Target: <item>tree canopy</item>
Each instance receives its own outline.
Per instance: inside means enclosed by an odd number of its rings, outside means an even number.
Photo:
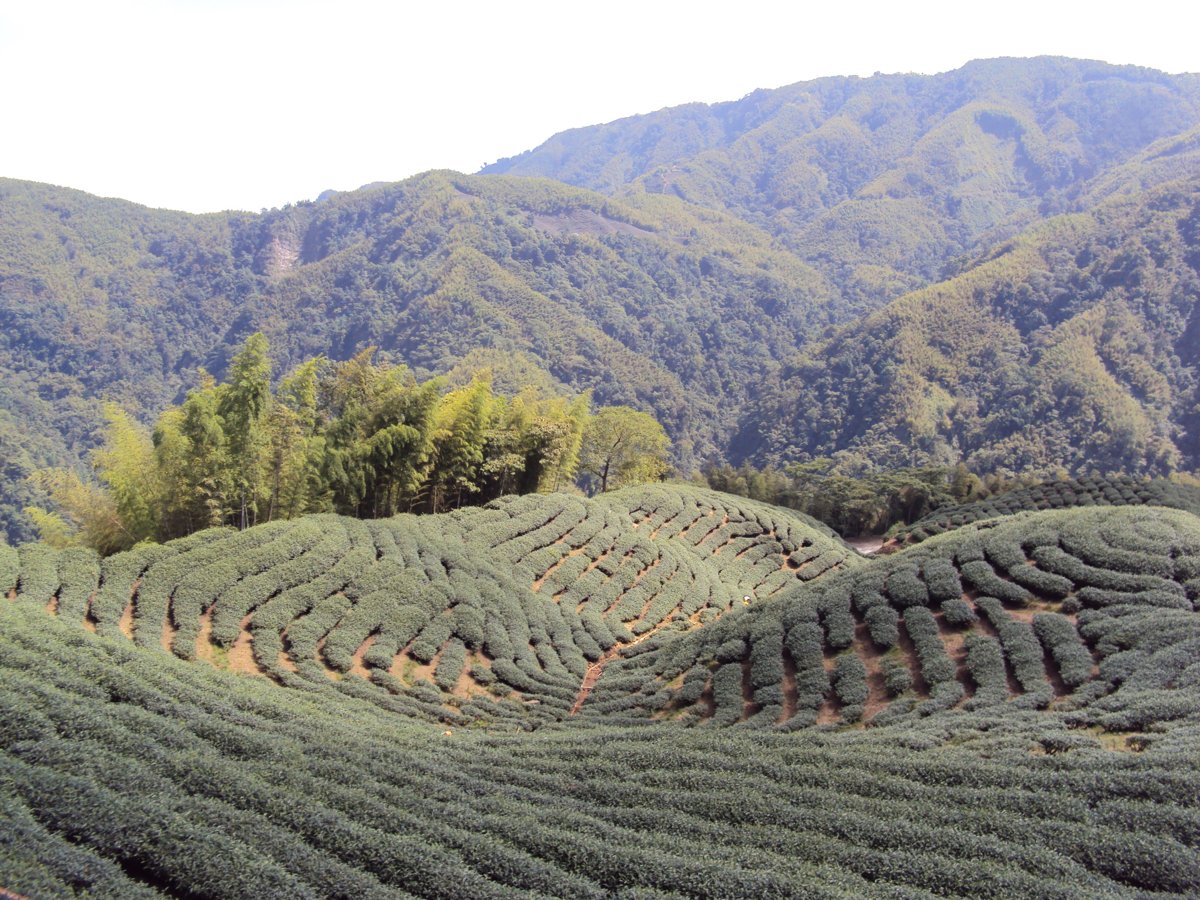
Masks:
[[[83,543],[107,555],[145,540],[168,540],[211,526],[247,527],[313,512],[335,512],[372,519],[402,512],[438,512],[487,502],[505,494],[557,491],[573,487],[582,461],[599,465],[601,489],[659,479],[666,473],[669,443],[661,425],[649,415],[626,407],[602,408],[593,416],[589,392],[568,398],[548,391],[543,380],[509,395],[495,392],[489,369],[478,370],[467,384],[451,388],[443,378],[419,381],[408,367],[377,360],[372,347],[339,364],[318,356],[301,363],[272,386],[272,366],[267,339],[259,332],[250,336],[232,360],[224,383],[203,373],[182,404],[163,411],[151,435],[115,404],[107,406],[104,446],[92,454],[94,482],[67,467],[38,470],[34,481],[53,499],[54,510],[32,505],[28,510],[44,540],[59,546]]]

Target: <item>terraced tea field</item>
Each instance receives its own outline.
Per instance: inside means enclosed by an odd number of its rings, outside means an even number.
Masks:
[[[777,509],[700,490],[650,488],[591,500],[565,495],[507,498],[490,506],[445,515],[365,521],[318,515],[240,532],[209,531],[163,546],[147,546],[100,561],[87,551],[54,551],[40,544],[9,550],[6,579],[20,599],[44,605],[53,613],[103,634],[291,684],[334,681],[357,694],[372,686],[378,701],[394,709],[456,722],[477,719],[548,720],[577,712],[608,663],[624,650],[657,636],[698,629],[751,599],[764,599],[861,560],[820,523]]]
[[[788,727],[866,721],[877,725],[935,711],[1000,706],[1107,710],[1121,690],[1137,691],[1142,683],[1193,682],[1200,672],[1196,653],[1200,622],[1193,603],[1200,592],[1200,532],[1194,515],[1160,508],[1123,507],[1024,514],[967,526],[898,554],[833,573],[810,588],[793,588],[774,602],[743,610],[698,633],[633,656],[612,669],[593,695],[592,710],[609,715],[633,710],[701,722]],[[1100,723],[1137,727],[1138,713],[1108,718],[1098,713]]]
[[[1010,491],[982,500],[938,509],[913,523],[893,530],[886,549],[918,543],[926,538],[979,521],[1022,512],[1092,506],[1150,505],[1182,509],[1200,516],[1200,488],[1174,483],[1165,479],[1146,480],[1128,476],[1115,476],[1057,480]]]
[[[100,560],[88,552],[0,546],[0,744],[0,888],[25,896],[367,897],[1194,896],[1200,887],[1200,519],[1184,511],[1141,505],[1022,513],[968,525],[881,559],[863,560],[821,526],[777,509],[706,491],[662,486],[588,500],[562,495],[524,497],[442,516],[363,522],[324,515],[238,532],[217,531]]]

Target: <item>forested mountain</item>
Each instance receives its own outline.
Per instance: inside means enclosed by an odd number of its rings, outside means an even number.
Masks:
[[[810,335],[845,314],[831,285],[750,225],[667,198],[646,198],[631,205],[551,182],[431,173],[408,181],[265,213],[194,216],[150,210],[73,191],[13,181],[0,181],[0,347],[10,360],[0,376],[6,495],[11,506],[24,501],[23,474],[42,464],[75,460],[100,420],[97,398],[111,399],[148,419],[192,385],[199,366],[219,375],[243,338],[260,329],[268,336],[284,371],[314,353],[342,360],[371,345],[423,376],[448,372],[469,356],[468,365],[526,369],[525,374],[497,373],[499,382],[542,377],[576,391],[591,389],[597,403],[633,405],[653,411],[670,431],[685,465],[721,452],[749,395]]]
[[[1196,184],[1200,182],[1200,78],[1081,61],[1044,59],[980,61],[946,74],[822,79],[711,106],[693,105],[558,135],[540,148],[471,176],[441,171],[265,212],[188,216],[33,183],[0,180],[0,513],[12,540],[31,536],[19,509],[37,499],[24,477],[39,466],[84,463],[101,421],[100,400],[115,400],[147,423],[194,384],[201,367],[219,377],[246,336],[262,330],[284,371],[318,353],[341,361],[374,344],[383,362],[404,362],[420,377],[492,367],[497,385],[528,380],[652,412],[666,427],[685,475],[707,462],[778,462],[852,450],[865,466],[965,460],[981,469],[1161,472],[1196,465]]]
[[[1087,61],[1047,58],[978,60],[954,71],[932,76],[907,74],[825,78],[773,90],[758,90],[735,102],[687,105],[558,134],[536,149],[485,168],[483,172],[546,176],[619,196],[640,192],[669,194],[706,207],[729,211],[779,237],[788,248],[835,280],[846,296],[870,307],[936,279],[945,264],[961,254],[1000,238],[1044,215],[1073,209],[1091,180],[1156,142],[1200,123],[1200,77]]]
[[[760,402],[734,445],[732,454],[780,461],[806,454],[838,455],[885,467],[963,461],[980,472],[994,469],[1159,472],[1196,465],[1200,448],[1197,370],[1200,359],[1200,177],[1146,191],[1116,197],[1088,213],[1056,217],[995,248],[956,277],[905,296],[814,347],[784,373],[778,393]]]

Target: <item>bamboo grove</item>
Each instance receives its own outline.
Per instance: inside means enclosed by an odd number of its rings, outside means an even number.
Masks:
[[[524,386],[508,397],[493,389],[491,369],[478,369],[456,386],[443,377],[420,382],[406,366],[377,361],[372,347],[339,364],[318,356],[303,362],[273,386],[268,341],[260,332],[249,337],[230,363],[223,383],[204,372],[182,404],[163,411],[150,435],[121,408],[108,404],[104,446],[92,455],[97,484],[66,468],[36,471],[32,479],[51,496],[57,509],[28,508],[44,541],[56,546],[83,545],[108,555],[147,540],[163,541],[226,524],[240,529],[308,513],[333,512],[363,518],[389,517],[401,512],[436,512],[485,503],[500,496],[571,489],[579,478],[588,489],[602,491],[663,476],[670,444],[660,424],[647,414],[622,406],[591,410],[590,392],[566,397],[540,384]]]

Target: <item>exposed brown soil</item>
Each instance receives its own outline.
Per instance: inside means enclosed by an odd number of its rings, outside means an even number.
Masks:
[[[963,697],[960,703],[964,702],[974,695],[976,687],[967,667],[967,654],[965,644],[966,632],[955,630],[945,622],[943,614],[940,610],[934,613],[934,618],[938,628],[939,636],[946,654],[955,665],[956,672],[955,677],[963,689]]]
[[[429,663],[422,663],[410,656],[407,647],[394,659],[389,671],[406,685],[411,685],[420,680],[426,680],[432,682],[435,670],[440,662],[445,648],[444,644],[435,654]]]
[[[455,685],[452,691],[453,695],[465,699],[480,696],[486,697],[491,696],[488,690],[472,678],[470,673],[473,668],[490,668],[492,662],[481,654],[470,653]]]
[[[57,615],[58,613],[60,602],[59,594],[55,593],[45,606],[47,612],[53,615]]]
[[[589,666],[582,681],[574,703],[569,714],[573,716],[578,713],[599,680],[605,667],[619,652],[617,647],[613,647],[602,655],[599,660]]]
[[[163,621],[160,633],[160,644],[163,650],[171,653],[174,642],[175,636],[177,630],[172,621],[169,607]]]
[[[241,620],[239,634],[227,654],[227,660],[230,671],[242,674],[257,675],[264,675],[254,657],[252,644],[253,640],[249,627],[253,615],[248,614]]]
[[[378,637],[378,633],[371,633],[359,646],[352,655],[351,666],[348,673],[369,680],[370,676],[370,672],[362,661],[365,655],[376,641]]]
[[[633,640],[625,644],[618,644],[603,653],[599,659],[590,665],[586,671],[574,704],[569,714],[574,715],[579,711],[599,680],[605,667],[625,649],[634,646],[658,632],[659,628],[654,628],[638,636]]]
[[[132,640],[134,636],[134,613],[135,605],[132,596],[122,613],[118,624],[118,628],[125,637]]]
[[[195,657],[210,664],[216,665],[216,655],[211,641],[212,625],[212,620],[215,602],[203,612],[200,619],[200,625],[195,644]]]

